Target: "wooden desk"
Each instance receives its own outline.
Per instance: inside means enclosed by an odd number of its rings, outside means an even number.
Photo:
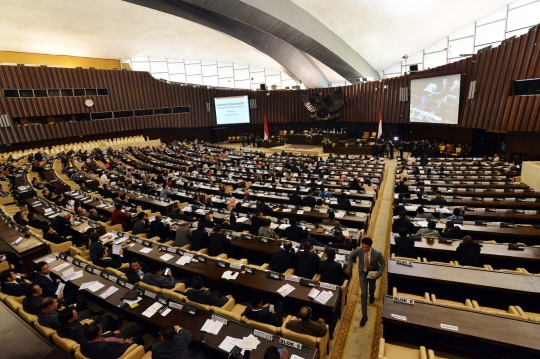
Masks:
[[[83,277],[70,281],[68,285],[78,288],[84,283],[97,280],[106,286],[95,293],[93,293],[86,289],[78,292],[90,297],[97,302],[103,304],[109,309],[118,314],[123,312],[128,320],[133,318],[153,330],[157,330],[165,324],[176,324],[181,326],[191,332],[195,343],[200,344],[196,342],[197,338],[204,334],[209,338],[205,346],[215,352],[218,357],[227,357],[229,353],[227,353],[218,348],[227,335],[237,338],[241,338],[253,333],[253,329],[243,324],[230,320],[228,325],[222,327],[218,335],[207,334],[200,331],[207,319],[211,319],[211,313],[202,311],[197,311],[196,315],[191,315],[183,312],[175,308],[171,308],[171,312],[164,317],[157,313],[149,318],[141,314],[149,307],[155,303],[155,299],[145,295],[143,295],[138,307],[132,309],[128,308],[121,310],[117,306],[127,289],[121,285],[116,283],[116,277],[112,276],[107,279],[84,270]],[[278,335],[274,337],[273,341],[260,338],[261,343],[251,354],[253,358],[262,359],[266,348],[271,345],[278,345],[279,339]],[[289,352],[305,358],[315,359],[317,355],[317,349],[303,346],[301,350],[290,348]],[[106,290],[111,286],[119,289],[109,297],[104,300],[98,295]],[[66,261],[59,259],[49,264],[51,270]],[[77,271],[82,269],[72,264],[60,271],[64,271],[72,267]],[[61,275],[61,273],[53,271],[56,276]]]
[[[11,228],[4,221],[0,220],[0,239],[13,249],[13,251],[20,256],[24,266],[27,271],[33,270],[33,259],[40,257],[48,253],[48,249],[45,243],[38,239],[32,236],[29,238],[24,238],[24,234],[13,228]],[[20,237],[24,239],[19,244],[13,245],[12,243]]]
[[[206,262],[190,263],[185,266],[181,266],[175,263],[181,255],[170,253],[174,257],[165,263],[160,257],[166,253],[158,251],[158,245],[152,246],[152,251],[148,253],[141,253],[140,250],[146,247],[138,243],[124,252],[130,257],[136,256],[145,260],[150,260],[170,267],[175,272],[181,272],[184,278],[186,273],[191,276],[200,275],[213,282],[212,288],[219,287],[223,288],[222,294],[228,294],[232,291],[235,293],[245,293],[245,291],[257,291],[277,302],[279,299],[285,303],[285,312],[288,314],[296,315],[301,306],[308,304],[313,308],[313,313],[315,317],[323,317],[330,327],[330,333],[332,333],[341,315],[341,286],[332,291],[334,296],[324,305],[313,300],[307,296],[312,287],[302,286],[299,283],[282,280],[278,280],[267,278],[265,272],[261,271],[256,271],[252,274],[242,273],[233,281],[225,281],[221,278],[223,273],[230,268],[216,267],[216,261],[209,258]],[[276,291],[287,282],[296,289],[286,297],[281,297]]]
[[[27,174],[29,167],[28,165],[22,167],[15,173],[14,178],[15,185],[14,192],[16,192],[21,200],[28,199],[26,198],[31,198],[37,194],[34,189],[28,181]]]
[[[471,358],[499,358],[530,358],[540,356],[540,342],[538,338],[540,323],[489,314],[463,309],[418,302],[413,305],[408,305],[393,301],[391,296],[386,296],[384,301],[383,318],[385,339],[401,339],[408,338],[414,340],[406,340],[407,343],[420,342],[437,353],[437,349]],[[456,331],[441,328],[441,323],[457,327]],[[393,315],[406,317],[406,321],[395,319]]]

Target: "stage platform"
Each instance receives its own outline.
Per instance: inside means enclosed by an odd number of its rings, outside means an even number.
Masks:
[[[315,155],[319,156],[323,154],[323,150],[322,146],[309,145],[293,144],[284,144],[286,145],[272,147],[267,150],[273,153],[276,152],[281,153],[282,151],[307,155]]]

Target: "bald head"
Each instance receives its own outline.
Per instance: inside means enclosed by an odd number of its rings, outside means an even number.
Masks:
[[[302,321],[309,321],[311,318],[311,308],[307,306],[302,306],[299,312],[299,317],[300,317]]]

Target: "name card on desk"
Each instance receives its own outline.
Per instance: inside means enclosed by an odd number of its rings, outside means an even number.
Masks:
[[[286,277],[285,275],[285,280],[295,282],[299,282],[300,280],[301,279],[297,276],[293,276],[287,275]]]
[[[302,348],[302,344],[286,339],[282,338],[280,338],[279,343],[285,345],[301,350]]]
[[[407,317],[405,316],[395,314],[391,314],[391,317],[395,319],[403,321],[407,321]]]
[[[251,267],[247,266],[244,266],[244,271],[249,274],[253,274],[255,271],[255,269]]]
[[[156,297],[156,294],[147,290],[145,290],[144,293],[144,295],[153,299],[157,298]]]
[[[337,288],[337,286],[335,285],[323,282],[321,282],[320,285],[321,288],[323,288],[331,290],[336,290]]]
[[[413,299],[398,297],[393,296],[395,297],[392,297],[394,302],[397,302],[410,305],[414,305],[414,301]]]
[[[167,247],[167,252],[176,253],[176,249],[172,247]]]
[[[273,341],[273,335],[270,334],[259,330],[254,330],[254,336],[260,337],[266,339],[270,341]]]
[[[183,304],[178,303],[170,301],[169,302],[169,307],[172,308],[178,309],[181,310],[183,309]]]
[[[446,324],[442,324],[442,322],[440,325],[442,329],[445,329],[454,331],[458,331],[458,327],[456,326]]]
[[[278,273],[269,271],[267,272],[266,273],[266,277],[268,278],[280,280],[282,276],[280,273]]]
[[[230,268],[235,269],[242,270],[243,266],[242,264],[238,263],[231,263],[230,266]]]
[[[228,320],[224,318],[214,315],[212,315],[212,319],[213,321],[223,323],[224,325],[228,325]]]
[[[397,261],[396,259],[396,264],[403,265],[411,267],[413,266],[411,261],[398,259]]]
[[[226,268],[228,263],[220,260],[217,260],[215,263],[215,265],[219,267]]]
[[[314,249],[318,251],[323,251],[323,252],[325,251],[325,247],[321,246],[313,246],[313,250]]]

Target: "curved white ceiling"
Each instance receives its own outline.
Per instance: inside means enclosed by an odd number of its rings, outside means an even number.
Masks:
[[[283,67],[273,59],[241,41],[217,31],[181,18],[161,12],[138,6],[119,0],[16,0],[14,1],[0,1],[0,50],[9,51],[116,59],[146,56],[217,61],[250,65],[283,71]]]
[[[379,72],[401,61],[401,57],[405,54],[414,54],[435,43],[452,33],[508,4],[511,0],[355,0],[289,0],[300,6],[341,38],[364,58],[372,66]]]

